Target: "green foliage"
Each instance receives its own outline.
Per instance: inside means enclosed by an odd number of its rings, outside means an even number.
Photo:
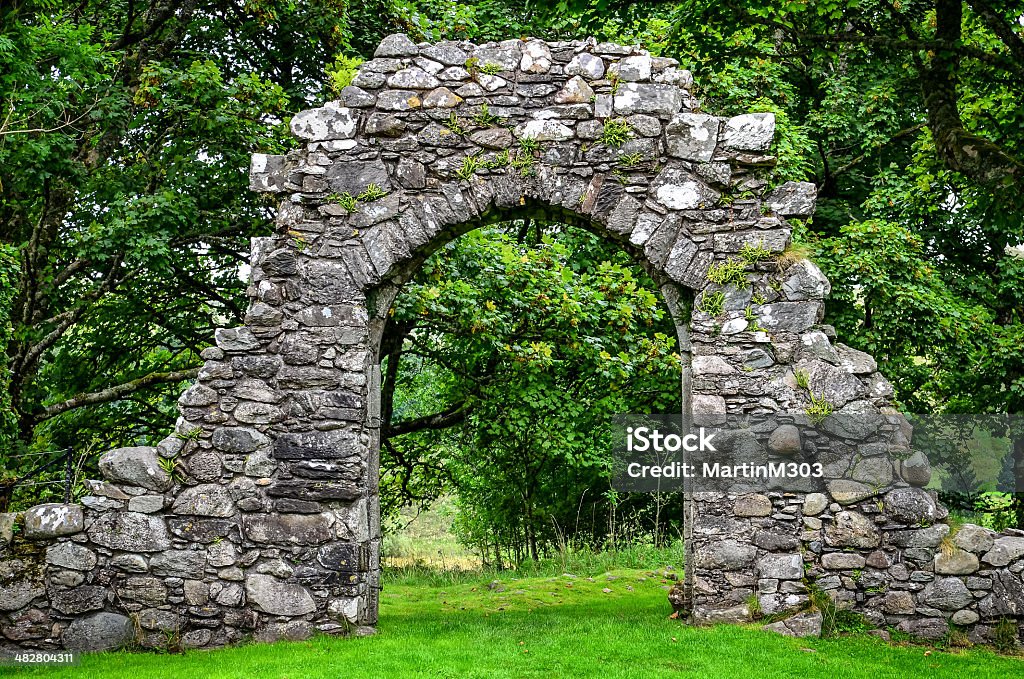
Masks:
[[[14,451],[18,437],[17,422],[11,403],[8,365],[10,360],[5,351],[14,338],[14,325],[12,317],[12,309],[16,292],[15,282],[20,268],[19,252],[13,247],[0,242],[0,451]],[[5,453],[0,452],[0,468],[8,469],[12,466]]]
[[[802,389],[809,389],[809,374],[805,370],[799,369],[794,369],[794,375],[797,386]]]
[[[442,125],[454,134],[462,136],[466,133],[466,131],[456,112],[452,111],[447,119],[442,121]]]
[[[609,119],[604,122],[601,134],[598,139],[599,142],[611,148],[619,148],[625,144],[629,139],[631,134],[632,128],[625,119],[618,118],[616,119]]]
[[[333,194],[327,199],[339,205],[349,213],[355,213],[358,209],[358,199],[350,194],[348,191],[340,194]]]
[[[501,73],[503,71],[501,64],[488,62],[483,64],[480,68],[480,72],[489,75],[495,76]]]
[[[389,194],[375,183],[370,183],[366,188],[357,198],[359,201],[370,202],[380,199]]]
[[[501,119],[497,116],[490,113],[488,104],[486,102],[481,105],[479,111],[472,117],[475,124],[481,127],[490,127],[496,124],[500,123]]]
[[[535,138],[529,137],[523,137],[518,140],[519,149],[525,154],[534,154],[540,149],[539,143]]]
[[[710,292],[706,291],[701,296],[700,301],[697,306],[697,310],[710,316],[715,317],[721,314],[723,310],[725,301],[725,294],[721,291]]]
[[[471,154],[464,157],[460,168],[456,171],[456,175],[462,180],[469,181],[474,175],[484,164],[480,159],[479,155]]]
[[[749,284],[747,279],[746,262],[742,260],[728,259],[710,266],[707,273],[707,279],[711,282],[723,286],[732,285],[738,288],[747,287]]]
[[[326,74],[328,77],[332,94],[336,97],[340,96],[343,89],[351,84],[358,72],[358,68],[363,61],[362,58],[355,56],[351,57],[343,55],[338,55],[335,59],[333,64],[326,69]]]
[[[619,162],[624,166],[630,168],[634,168],[643,163],[644,157],[642,153],[636,152],[637,153],[624,154],[619,158]]]
[[[742,260],[748,265],[754,265],[760,262],[768,260],[772,258],[772,252],[763,246],[763,241],[754,246],[752,243],[744,243],[740,250],[739,255]]]
[[[409,421],[433,412],[463,412],[465,418],[449,429],[420,431],[392,439],[382,461],[382,496],[390,507],[401,502],[400,488],[411,488],[417,496],[433,496],[446,487],[457,495],[456,529],[465,543],[513,563],[552,547],[560,530],[601,543],[609,537],[608,504],[603,498],[611,470],[604,421],[613,413],[677,408],[679,363],[671,320],[659,302],[653,283],[621,253],[585,232],[561,226],[555,235],[542,235],[534,246],[495,229],[473,231],[434,255],[394,303],[393,323],[417,329],[405,342],[416,354],[399,362],[392,421]],[[616,511],[620,521],[641,508],[650,522],[651,497],[631,499]],[[423,465],[413,475],[392,456],[391,449],[414,456]],[[443,477],[428,471],[443,460]],[[590,519],[579,525],[580,508]]]
[[[505,149],[495,155],[491,160],[483,162],[482,166],[487,169],[501,169],[499,168],[510,166],[512,162],[509,150]]]
[[[810,403],[805,410],[806,415],[815,426],[822,423],[827,417],[831,415],[834,409],[833,404],[823,397],[825,395],[815,396],[812,392],[808,392]]]
[[[510,162],[511,166],[519,172],[521,176],[528,176],[533,173],[534,162],[534,158],[533,154],[525,149],[523,144],[521,143],[521,149]],[[536,142],[531,139],[524,139],[520,142],[533,142],[535,148]],[[530,146],[530,143],[524,146]]]
[[[1011,618],[1001,618],[997,624],[993,627],[992,634],[992,640],[994,645],[1001,651],[1008,652],[1018,649],[1020,644],[1017,621]]]

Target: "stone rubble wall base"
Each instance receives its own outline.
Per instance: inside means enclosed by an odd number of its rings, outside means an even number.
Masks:
[[[755,434],[749,443],[778,458],[828,457],[831,479],[825,492],[736,496],[697,493],[685,504],[686,575],[671,601],[698,623],[747,618],[752,602],[764,612],[797,611],[806,605],[811,582],[846,606],[920,636],[934,636],[951,621],[986,639],[999,619],[1024,617],[1024,535],[965,526],[949,541],[944,509],[923,489],[930,477],[927,460],[906,448],[905,422],[892,407],[892,390],[871,357],[835,341],[835,330],[820,323],[830,284],[813,263],[783,254],[791,237],[786,218],[811,216],[817,192],[808,182],[769,186],[775,118],[768,112],[722,118],[700,111],[690,72],[635,47],[585,41],[415,44],[402,34],[387,37],[338,100],[294,116],[290,129],[305,145],[285,156],[253,155],[251,189],[279,196],[276,236],[253,240],[245,326],[218,330],[196,383],[181,395],[176,431],[158,445],[107,452],[82,504],[36,506],[20,516],[0,514],[0,653],[19,648],[109,649],[126,645],[211,647],[243,640],[303,639],[316,632],[370,634],[377,622],[380,564],[378,477],[380,434],[380,343],[389,307],[401,285],[431,253],[473,227],[524,216],[556,219],[601,233],[631,252],[657,282],[675,318],[683,357],[682,402],[695,418],[729,414],[803,413],[812,394],[861,425],[835,425],[826,437],[802,438],[794,420]],[[805,630],[814,624],[795,618],[785,629]]]

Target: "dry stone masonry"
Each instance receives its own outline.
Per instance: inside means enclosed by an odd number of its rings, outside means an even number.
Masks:
[[[1002,620],[1024,620],[1024,533],[964,526],[953,535],[933,494],[922,489],[931,476],[927,461],[907,447],[909,433],[891,403],[892,390],[871,357],[838,343],[831,328],[820,323],[829,283],[812,262],[781,255],[791,239],[786,217],[807,217],[814,209],[815,187],[797,182],[769,188],[775,119],[767,112],[721,118],[699,111],[689,71],[639,48],[588,41],[415,44],[403,34],[386,38],[338,100],[296,115],[290,125],[302,148],[285,156],[253,155],[251,188],[278,196],[277,235],[253,240],[250,303],[244,327],[218,330],[197,382],[182,394],[176,432],[155,447],[124,448],[106,453],[81,505],[41,505],[19,515],[0,515],[0,648],[109,649],[129,644],[207,647],[242,641],[304,638],[316,632],[370,634],[377,621],[380,562],[378,482],[380,343],[387,312],[401,285],[434,250],[482,224],[528,215],[580,225],[619,243],[649,270],[675,317],[686,366],[682,376],[684,411],[695,416],[779,413],[777,427],[747,432],[748,442],[772,458],[827,459],[833,479],[821,493],[692,494],[686,508],[687,577],[671,600],[695,622],[746,619],[754,602],[765,613],[800,611],[812,584],[874,621],[926,637],[942,636],[952,623],[985,640]],[[812,438],[800,427],[812,393],[846,418]],[[782,622],[787,633],[814,631],[806,615]]]

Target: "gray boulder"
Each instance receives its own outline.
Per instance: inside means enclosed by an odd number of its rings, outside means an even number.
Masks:
[[[98,462],[100,471],[107,480],[140,487],[156,491],[165,491],[173,485],[173,481],[166,471],[160,466],[157,448],[145,446],[114,449],[104,454]]]
[[[249,602],[260,610],[271,615],[294,616],[302,615],[313,612],[317,608],[313,598],[305,588],[297,584],[283,582],[270,575],[253,574],[247,577],[245,584],[246,596]]]
[[[45,539],[74,534],[80,532],[84,529],[84,518],[82,506],[73,504],[50,503],[35,506],[26,511],[24,517],[24,537],[31,539]]]
[[[87,532],[92,542],[111,549],[133,552],[157,552],[170,548],[170,539],[164,522],[157,516],[132,512],[109,512],[101,515],[93,523]]]
[[[107,612],[101,612],[89,616],[75,619],[64,632],[62,639],[64,645],[68,650],[88,652],[115,650],[130,644],[135,638],[135,632],[134,625],[128,617],[119,614]]]
[[[925,587],[920,596],[921,602],[931,607],[945,611],[954,611],[968,606],[973,600],[973,596],[961,579],[954,577],[947,577],[937,579]]]
[[[183,490],[175,500],[171,510],[177,514],[220,517],[231,517],[235,512],[234,502],[226,488],[218,484],[203,484]]]
[[[869,518],[858,512],[852,511],[841,511],[836,514],[832,523],[825,529],[825,541],[829,546],[840,547],[873,548],[879,546],[881,539],[881,534],[878,528]]]

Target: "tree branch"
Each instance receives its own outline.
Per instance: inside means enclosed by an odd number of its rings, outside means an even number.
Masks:
[[[121,399],[128,395],[150,386],[160,384],[180,382],[197,378],[199,367],[180,371],[151,373],[141,378],[95,392],[79,394],[65,401],[47,406],[38,414],[33,414],[33,420],[36,424],[63,413],[80,407],[105,403]]]
[[[437,430],[450,427],[463,422],[471,410],[463,401],[444,411],[430,415],[394,423],[388,425],[381,436],[386,439],[423,430]]]
[[[937,50],[922,73],[922,86],[925,104],[928,112],[928,122],[939,156],[948,168],[961,173],[990,188],[1005,189],[1014,186],[1024,174],[1024,163],[1008,154],[998,145],[965,129],[959,113],[956,72],[959,66],[959,54],[952,50]],[[960,0],[936,0],[936,38],[941,43],[956,43],[961,39],[963,7]],[[1020,200],[1015,194],[1011,200]]]

